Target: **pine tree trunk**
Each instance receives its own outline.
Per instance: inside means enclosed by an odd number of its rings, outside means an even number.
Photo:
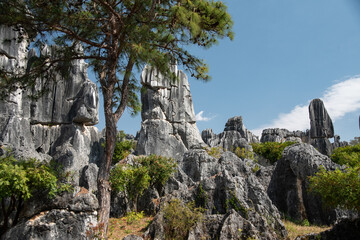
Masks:
[[[111,189],[109,181],[110,173],[110,168],[112,160],[115,145],[117,129],[116,126],[116,121],[113,115],[111,104],[111,98],[108,93],[103,92],[104,96],[104,108],[106,125],[105,128],[106,136],[105,147],[105,153],[99,167],[98,182],[98,198],[99,202],[98,221],[98,226],[104,230],[103,237],[106,238],[107,231],[110,212]]]

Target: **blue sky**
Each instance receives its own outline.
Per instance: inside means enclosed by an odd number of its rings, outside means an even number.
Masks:
[[[315,98],[322,98],[334,123],[335,133],[341,136],[341,140],[349,140],[360,135],[358,119],[360,112],[360,0],[224,0],[234,21],[235,40],[221,40],[217,46],[207,50],[191,48],[194,53],[206,60],[210,67],[211,81],[206,83],[190,79],[190,84],[195,111],[199,115],[197,125],[200,131],[207,128],[212,128],[216,134],[222,132],[227,119],[234,116],[242,116],[246,127],[260,135],[262,128],[280,127],[292,130],[304,130],[309,127],[307,107],[310,101]],[[134,118],[126,114],[119,120],[118,129],[133,134],[140,129],[141,119],[140,115]],[[103,112],[101,112],[98,126],[100,130],[104,127]]]

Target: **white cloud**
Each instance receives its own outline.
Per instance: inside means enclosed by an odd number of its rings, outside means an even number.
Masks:
[[[195,116],[196,121],[204,121],[206,122],[211,120],[212,119],[214,118],[212,117],[204,117],[203,114],[205,112],[201,111]]]
[[[339,83],[337,83],[328,88],[320,99],[322,99],[327,110],[329,114],[333,121],[340,119],[348,113],[350,113],[360,109],[360,76],[356,76],[354,77]],[[310,100],[303,105],[295,106],[293,110],[288,113],[279,114],[278,118],[274,120],[270,123],[256,129],[252,130],[253,133],[259,136],[261,135],[263,129],[270,128],[284,128],[292,131],[297,130],[304,130],[310,128],[310,122],[308,114],[308,107]]]

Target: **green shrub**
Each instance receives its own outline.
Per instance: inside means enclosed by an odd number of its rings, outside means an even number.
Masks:
[[[331,156],[332,161],[342,165],[345,164],[352,167],[358,166],[360,163],[360,144],[355,144],[357,145],[350,146],[340,147],[334,150],[333,154]]]
[[[71,189],[69,184],[63,184],[59,183],[56,173],[50,166],[50,164],[42,163],[35,159],[23,160],[17,160],[11,155],[7,154],[0,157],[0,194],[1,208],[3,215],[3,220],[0,232],[1,236],[10,226],[11,221],[13,226],[17,223],[25,202],[35,196],[38,196],[51,198],[60,192]]]
[[[313,176],[308,180],[310,180],[309,191],[319,195],[322,199],[325,204],[330,207],[336,207],[338,206],[347,209],[351,209],[355,210],[360,211],[360,167],[350,167],[342,171],[338,170],[332,171],[327,171],[323,168]]]
[[[174,199],[166,205],[163,210],[164,216],[164,221],[165,239],[179,240],[186,239],[190,230],[200,221],[202,220],[203,214],[203,210],[200,208],[195,208],[193,203],[185,205],[177,199]]]
[[[174,159],[161,156],[153,155],[149,155],[151,156],[143,157],[139,158],[138,161],[140,164],[148,169],[148,173],[150,177],[150,186],[154,186],[158,188],[163,186],[167,181],[171,175],[175,172],[177,165]]]
[[[114,167],[111,171],[110,176],[110,182],[112,189],[116,192],[124,192],[129,198],[133,204],[132,208],[136,210],[137,200],[148,187],[152,186],[157,187],[158,191],[163,186],[171,175],[176,169],[176,164],[174,160],[170,158],[166,158],[161,156],[152,155],[136,159],[132,165],[128,164],[119,164]]]
[[[255,153],[269,160],[272,164],[279,160],[282,156],[282,153],[285,148],[295,143],[296,142],[286,142],[282,143],[274,142],[267,142],[263,143],[256,143],[252,144],[253,150]]]
[[[110,176],[110,180],[111,188],[116,192],[125,192],[125,193],[133,204],[132,208],[136,210],[138,197],[142,195],[143,191],[147,189],[150,185],[150,177],[147,168],[143,166],[138,165],[132,166],[133,165],[117,164],[111,171]]]
[[[205,148],[205,149],[208,154],[209,155],[213,157],[218,159],[219,158],[221,157],[221,153],[224,152],[223,148],[221,147],[212,147],[210,148]]]
[[[225,204],[226,204],[225,208],[227,212],[228,211],[231,209],[229,208],[233,209],[239,213],[246,219],[248,218],[248,211],[241,203],[239,199],[238,199],[233,191],[230,191],[229,193],[229,197],[227,198]]]
[[[200,207],[205,209],[207,204],[208,198],[207,194],[202,187],[202,186],[200,183],[197,189],[195,199],[195,203],[196,207]]]
[[[113,157],[113,164],[115,164],[127,157],[131,152],[131,150],[136,148],[136,145],[134,141],[125,139],[125,134],[123,131],[119,131],[119,132],[117,135],[117,139],[115,145],[115,147]]]
[[[143,211],[139,212],[132,211],[132,212],[126,214],[126,218],[125,216],[126,222],[127,224],[131,224],[140,220],[144,218],[144,214]]]
[[[245,159],[252,159],[253,161],[254,157],[254,153],[252,151],[248,150],[247,150],[244,148],[237,147],[234,152],[239,158],[243,159],[247,158]]]

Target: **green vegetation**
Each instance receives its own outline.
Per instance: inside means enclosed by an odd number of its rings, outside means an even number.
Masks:
[[[195,199],[195,203],[196,207],[200,207],[205,209],[206,207],[206,206],[208,199],[207,193],[204,191],[201,184],[200,183],[197,189]]]
[[[346,209],[355,210],[360,212],[360,144],[355,145],[342,147],[335,149],[331,157],[331,158],[335,163],[348,165],[343,171],[337,169],[334,171],[326,171],[323,167],[313,176],[309,178],[310,182],[309,191],[319,195],[327,207],[340,207]]]
[[[327,171],[323,168],[312,177],[310,177],[310,185],[309,190],[314,193],[320,195],[323,201],[327,206],[331,207],[335,207],[339,206],[343,208],[348,209],[360,211],[360,166],[356,167],[349,167],[343,171],[341,171],[338,169],[334,171]]]
[[[209,148],[205,148],[205,149],[208,154],[209,155],[215,158],[219,159],[221,156],[221,155],[224,151],[225,150],[221,147],[213,147]]]
[[[252,144],[253,150],[255,153],[267,159],[273,164],[277,161],[282,157],[282,153],[285,148],[295,143],[296,142],[286,142],[282,143],[274,142],[267,142],[263,143],[256,143]]]
[[[110,177],[110,181],[112,189],[116,192],[125,192],[129,198],[133,205],[133,208],[136,212],[137,200],[148,187],[153,186],[159,188],[163,186],[171,175],[176,169],[176,162],[172,159],[154,155],[149,156],[136,159],[132,165],[128,164],[119,164],[114,167],[111,171]]]
[[[177,199],[174,199],[165,206],[163,210],[164,216],[164,221],[165,239],[178,240],[186,239],[190,230],[199,222],[203,219],[203,209],[194,207],[194,202],[186,205],[181,202]]]
[[[144,214],[143,211],[139,212],[132,211],[132,212],[126,214],[126,222],[127,224],[131,224],[144,218]]]
[[[149,187],[150,183],[150,177],[147,168],[143,166],[139,165],[131,166],[133,165],[118,164],[111,170],[110,177],[111,188],[116,192],[125,192],[133,205],[132,207],[136,210],[138,197],[142,195],[143,191]]]
[[[242,205],[240,201],[236,196],[234,192],[230,191],[229,193],[230,197],[226,199],[226,204],[225,208],[227,212],[228,211],[230,207],[239,213],[246,219],[248,218],[248,210]]]
[[[234,152],[239,158],[244,159],[249,159],[254,160],[254,153],[251,151],[244,148],[237,147]]]
[[[331,160],[339,164],[343,165],[345,164],[352,167],[358,166],[360,163],[360,144],[356,144],[356,145],[341,147],[338,148],[334,150],[332,155],[331,156]]]
[[[125,134],[123,131],[119,131],[119,132],[117,135],[113,157],[113,159],[112,163],[115,164],[119,162],[128,156],[131,152],[131,150],[135,149],[136,148],[136,144],[133,140],[129,140],[125,139]]]
[[[0,157],[0,194],[1,208],[3,215],[3,222],[0,231],[0,235],[4,234],[9,227],[17,224],[21,212],[26,201],[36,196],[43,198],[45,197],[52,198],[57,194],[64,191],[70,190],[70,185],[60,183],[55,170],[50,167],[50,164],[42,163],[35,159],[23,160],[17,160],[11,154],[6,154]]]

